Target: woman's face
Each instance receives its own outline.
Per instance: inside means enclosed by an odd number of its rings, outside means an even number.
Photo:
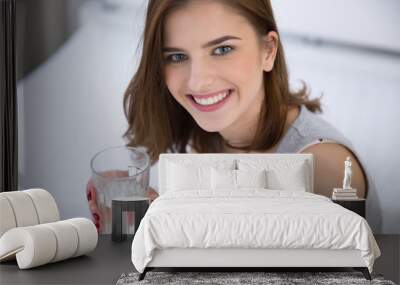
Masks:
[[[246,19],[231,8],[217,1],[209,0],[191,0],[188,4],[169,15],[165,22],[163,51],[165,63],[164,70],[165,81],[170,92],[177,101],[189,112],[200,127],[208,132],[222,132],[226,130],[237,130],[237,128],[246,128],[258,115],[264,96],[263,71],[268,71],[272,69],[275,54],[268,48],[263,47],[254,29]]]

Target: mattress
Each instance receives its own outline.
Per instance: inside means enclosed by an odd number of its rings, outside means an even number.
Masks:
[[[308,192],[259,189],[255,188],[236,191],[221,191],[209,193],[204,191],[192,190],[169,192],[163,194],[151,204],[136,233],[132,243],[132,261],[136,269],[141,273],[154,256],[155,250],[178,248],[183,249],[229,249],[308,249],[359,250],[367,268],[372,272],[374,260],[381,255],[369,225],[364,218],[332,202],[329,198]]]

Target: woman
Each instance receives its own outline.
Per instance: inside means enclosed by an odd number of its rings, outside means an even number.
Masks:
[[[333,188],[341,184],[343,177],[343,161],[349,156],[353,161],[352,187],[358,189],[358,197],[366,197],[367,182],[360,163],[355,156],[351,143],[334,128],[314,113],[321,110],[319,99],[309,100],[306,87],[296,92],[290,90],[285,59],[270,1],[266,0],[150,0],[148,4],[141,60],[137,72],[129,84],[124,97],[124,109],[129,125],[124,137],[128,139],[128,146],[145,146],[154,164],[160,154],[168,151],[177,152],[220,153],[254,152],[275,153],[312,153],[315,158],[315,193],[330,197]],[[100,218],[93,198],[89,204],[95,219]],[[88,187],[89,197],[96,193],[90,181]],[[158,194],[151,190],[151,200]]]

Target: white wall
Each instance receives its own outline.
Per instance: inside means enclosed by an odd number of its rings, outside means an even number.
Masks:
[[[82,12],[82,25],[66,44],[43,65],[19,84],[20,177],[21,188],[42,187],[52,192],[60,208],[62,218],[89,216],[85,194],[85,187],[90,174],[89,161],[94,154],[105,147],[124,144],[121,137],[127,125],[122,111],[122,96],[128,81],[136,68],[137,60],[135,52],[143,20],[143,5],[122,10],[103,11],[95,5],[89,4]],[[298,41],[284,40],[292,83],[295,87],[298,79],[304,79],[312,89],[313,97],[323,92],[324,116],[341,130],[352,140],[375,182],[376,188],[369,197],[367,214],[374,231],[378,233],[400,233],[400,200],[397,179],[400,159],[396,147],[400,143],[397,108],[400,104],[398,93],[400,89],[400,59],[322,46],[311,46]],[[345,4],[344,0],[324,1],[325,5],[317,6],[320,1],[301,1],[303,6],[287,0],[279,0],[283,4],[276,9],[279,20],[286,16],[286,24],[282,22],[283,29],[293,21],[292,26],[314,19],[304,14],[312,7],[315,11],[327,9],[332,2]],[[379,5],[377,1],[363,0],[358,9],[347,1],[354,14],[364,13],[364,8]],[[157,169],[153,168],[151,174],[151,185],[157,186]],[[288,8],[302,16],[301,21],[293,15],[285,16]],[[394,5],[396,1],[379,1],[380,6]],[[376,21],[383,25],[389,17],[381,16]],[[322,30],[328,34],[333,33],[331,26]],[[346,20],[355,26],[354,17]],[[396,42],[392,35],[387,40]]]
[[[400,116],[397,109],[400,104],[400,57],[339,47],[342,42],[347,46],[355,45],[400,53],[400,20],[398,16],[400,9],[400,1],[394,0],[334,0],[329,1],[307,0],[298,1],[292,0],[272,0],[279,29],[283,35],[290,35],[283,38],[292,85],[297,87],[300,79],[304,79],[312,89],[313,96],[323,95],[324,112],[323,116],[341,130],[353,143],[369,174],[373,184],[367,202],[367,219],[375,232],[392,233],[400,233],[400,193],[397,186],[397,169],[400,169],[400,156],[397,149],[400,144]],[[330,45],[306,43],[299,40],[303,37],[335,43],[339,45]]]
[[[398,95],[400,88],[400,58],[383,57],[346,50],[339,50],[327,47],[316,47],[288,41],[284,43],[292,82],[294,87],[299,85],[299,79],[304,79],[311,88],[313,97],[323,94],[323,116],[345,134],[353,143],[375,186],[370,189],[367,204],[367,214],[370,225],[377,231],[387,233],[400,233],[400,193],[398,189],[398,169],[400,169],[400,155],[398,151],[400,140],[399,111],[400,99]]]
[[[278,24],[278,28],[282,31],[292,34],[297,34],[342,42],[392,50],[400,51],[400,23],[399,19],[400,5],[400,1],[396,0],[303,0],[272,0],[272,2]]]
[[[79,216],[89,216],[85,192],[86,183],[91,175],[89,163],[92,156],[101,149],[111,146],[123,145],[122,135],[127,125],[122,109],[123,93],[137,65],[136,49],[141,30],[134,21],[143,22],[143,12],[135,7],[118,10],[104,11],[95,3],[90,3],[81,11],[82,25],[70,39],[44,64],[18,84],[20,155],[20,188],[43,187],[52,193],[58,203],[62,218],[69,218]]]

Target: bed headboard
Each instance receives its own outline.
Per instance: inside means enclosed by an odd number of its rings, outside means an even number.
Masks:
[[[272,167],[279,164],[286,164],[294,162],[304,162],[307,166],[305,175],[308,180],[308,189],[305,191],[313,193],[314,189],[313,188],[314,175],[313,166],[313,154],[267,154],[263,153],[245,154],[241,154],[209,153],[205,154],[191,153],[190,154],[164,153],[159,156],[159,172],[158,187],[159,195],[166,192],[167,173],[168,163],[170,162],[181,163],[187,165],[210,165],[214,166],[223,164],[224,165],[231,165],[236,168],[240,162],[251,162],[260,163]]]

